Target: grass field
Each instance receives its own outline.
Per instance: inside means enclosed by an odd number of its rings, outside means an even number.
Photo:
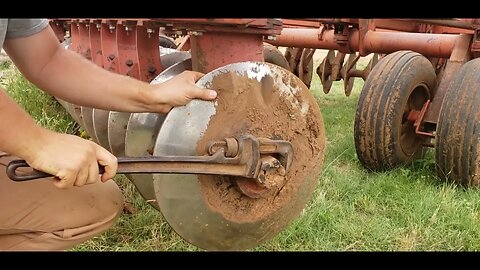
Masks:
[[[424,159],[408,167],[399,168],[385,173],[372,173],[362,168],[356,156],[353,138],[353,121],[359,94],[363,83],[361,79],[357,79],[352,95],[347,98],[343,93],[342,81],[335,83],[331,92],[327,95],[322,92],[318,76],[314,75],[311,91],[317,100],[324,118],[327,141],[322,175],[318,180],[318,187],[301,216],[273,239],[254,249],[256,251],[337,251],[442,250],[480,250],[480,191],[476,189],[464,189],[439,181],[435,175],[434,158],[431,150]],[[117,176],[115,180],[122,186],[126,200],[133,206],[135,212],[123,214],[116,225],[109,231],[73,249],[77,251],[107,250],[150,251],[192,251],[199,250],[174,233],[158,212],[144,202],[133,186],[123,176]],[[53,99],[37,90],[15,71],[7,67],[11,71],[0,81],[6,85],[8,93],[30,112],[40,124],[62,132],[76,132],[71,119]]]

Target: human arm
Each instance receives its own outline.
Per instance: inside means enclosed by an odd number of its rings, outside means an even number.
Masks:
[[[30,166],[34,168],[56,176],[55,185],[60,188],[64,188],[93,183],[99,180],[105,181],[111,178],[115,175],[117,168],[116,157],[103,148],[94,143],[72,135],[57,133],[44,128],[37,125],[33,119],[0,88],[0,149],[14,155],[25,159]],[[98,170],[98,163],[105,165],[105,173],[100,177]]]
[[[43,90],[66,101],[79,105],[109,110],[131,112],[167,112],[174,106],[185,105],[191,100],[197,98],[209,100],[216,98],[216,91],[206,90],[195,86],[195,82],[204,74],[197,72],[189,71],[181,74],[162,84],[149,84],[129,77],[104,70],[76,53],[65,49],[60,45],[52,30],[49,26],[40,32],[30,36],[7,39],[3,47],[15,64],[26,78]]]
[[[195,72],[185,72],[162,84],[153,85],[121,75],[106,71],[75,53],[67,50],[60,46],[51,28],[47,27],[35,34],[12,37],[6,39],[4,47],[12,60],[26,78],[43,90],[57,97],[75,104],[109,110],[132,112],[168,112],[173,106],[184,105],[194,98],[214,99],[216,95],[215,91],[210,92],[195,86],[195,81],[203,74]],[[4,136],[0,133],[0,138],[4,143],[0,145],[0,149],[24,158],[34,168],[58,176],[63,179],[60,183],[66,183],[62,187],[92,183],[98,175],[98,166],[97,162],[106,167],[106,173],[102,175],[102,182],[114,176],[116,172],[116,158],[101,147],[91,142],[69,135],[55,133],[36,126],[28,115],[9,99],[6,103],[10,109],[0,112],[6,114],[11,119],[16,119],[18,115],[23,115],[24,121],[1,124],[0,131],[10,128],[24,135],[17,137],[13,134]],[[19,140],[24,143],[16,145]],[[214,93],[210,97],[207,93]]]

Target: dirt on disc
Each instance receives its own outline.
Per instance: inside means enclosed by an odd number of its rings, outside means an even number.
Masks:
[[[290,169],[283,178],[274,181],[281,184],[274,185],[266,196],[256,199],[248,197],[241,193],[235,184],[235,178],[227,176],[198,176],[203,195],[207,205],[214,211],[219,213],[227,220],[239,223],[250,223],[258,221],[273,213],[280,208],[288,204],[307,177],[311,177],[314,172],[317,180],[319,171],[312,168],[319,168],[323,162],[324,142],[324,132],[323,121],[316,101],[302,82],[287,71],[282,71],[277,74],[264,76],[260,81],[232,72],[222,74],[214,78],[210,87],[218,92],[218,96],[216,104],[216,113],[211,118],[207,129],[197,146],[197,153],[201,155],[206,154],[206,142],[213,140],[220,140],[227,137],[235,137],[246,134],[273,139],[287,140],[293,145],[294,159]]]

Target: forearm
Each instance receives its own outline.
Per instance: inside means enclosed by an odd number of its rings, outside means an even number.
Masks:
[[[54,184],[60,188],[65,188],[73,186],[80,186],[97,182],[100,178],[98,168],[98,164],[104,165],[105,171],[101,176],[101,180],[105,181],[112,178],[115,174],[117,169],[117,162],[116,157],[100,146],[92,142],[73,135],[57,133],[39,126],[35,122],[25,111],[6,95],[4,91],[0,87],[0,150],[19,157],[26,160],[32,168],[54,175],[59,179]]]
[[[147,111],[147,105],[150,101],[150,92],[152,85],[132,78],[107,71],[76,53],[65,49],[59,44],[51,28],[47,28],[36,34],[29,37],[6,39],[4,47],[15,64],[26,78],[43,90],[66,101],[80,105],[110,110],[136,112]]]
[[[0,88],[0,150],[27,159],[30,155],[36,151],[40,151],[43,144],[42,140],[48,132],[47,130],[37,125],[33,119]]]
[[[63,100],[79,105],[109,110],[131,112],[154,112],[167,113],[172,107],[185,105],[191,100],[196,98],[211,100],[217,96],[215,91],[205,91],[194,84],[204,74],[191,71],[182,73],[167,81],[160,84],[151,84],[125,76],[104,70],[81,56],[60,46],[51,28],[48,27],[37,34],[21,38],[10,38],[5,40],[4,47],[12,60],[26,78],[43,90]]]
[[[146,105],[148,102],[151,85],[147,83],[125,76],[104,70],[81,56],[73,52],[59,48],[50,60],[39,73],[29,79],[35,84],[43,90],[55,96],[72,103],[85,106],[117,111],[125,111],[132,112],[147,111]]]

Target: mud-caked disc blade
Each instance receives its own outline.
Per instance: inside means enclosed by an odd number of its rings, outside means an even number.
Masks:
[[[251,198],[240,192],[236,184],[244,179],[226,176],[171,174],[154,174],[155,195],[161,211],[166,220],[178,234],[193,245],[209,250],[242,250],[254,247],[270,239],[292,222],[301,212],[316,187],[324,155],[324,130],[322,117],[316,101],[302,81],[289,71],[273,64],[257,62],[244,62],[227,65],[208,73],[197,82],[198,86],[215,90],[219,93],[215,101],[194,100],[185,106],[174,108],[167,116],[157,137],[154,149],[154,155],[204,155],[207,141],[249,134],[258,137],[287,140],[292,143],[294,154],[293,162],[284,179],[283,184],[277,186],[265,195],[257,199]]]

